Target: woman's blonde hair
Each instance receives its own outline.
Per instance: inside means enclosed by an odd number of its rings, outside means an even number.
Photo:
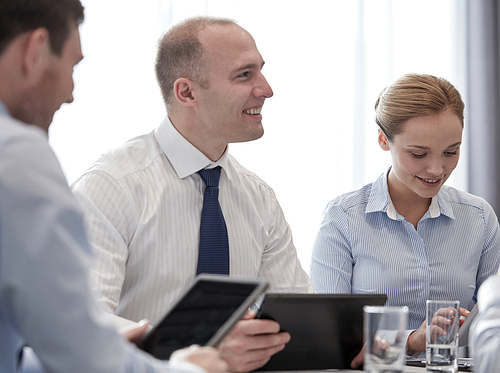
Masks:
[[[450,83],[447,80],[430,75],[418,74],[406,74],[384,89],[380,94],[375,104],[376,118],[376,122],[386,136],[389,141],[393,140],[394,136],[404,131],[404,123],[411,118],[419,116],[437,114],[450,108],[457,115],[461,122],[463,129],[464,121],[464,109],[465,105],[458,90]]]

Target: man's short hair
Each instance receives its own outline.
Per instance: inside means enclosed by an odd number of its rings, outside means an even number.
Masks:
[[[37,29],[41,27],[48,30],[51,49],[55,54],[60,55],[65,44],[69,37],[72,23],[81,23],[84,18],[84,8],[79,0],[0,0],[0,55],[4,52],[7,47],[16,37],[25,32]]]
[[[195,82],[205,88],[209,88],[209,82],[205,49],[198,38],[200,31],[209,26],[225,26],[237,24],[233,20],[206,16],[201,16],[188,19],[172,27],[163,37],[160,41],[157,54],[155,68],[157,80],[163,96],[164,102],[169,110],[173,101],[173,86],[176,80],[180,78],[186,78]]]

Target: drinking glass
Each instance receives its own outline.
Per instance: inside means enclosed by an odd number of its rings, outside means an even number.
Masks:
[[[364,368],[365,372],[378,373],[400,373],[404,371],[406,357],[405,346],[406,343],[405,332],[407,325],[408,311],[408,307],[396,307],[364,306],[364,339],[365,343],[364,364]]]
[[[460,301],[428,300],[426,307],[426,372],[441,372],[452,373],[458,371],[457,350],[458,350],[459,322],[460,317],[459,310]]]

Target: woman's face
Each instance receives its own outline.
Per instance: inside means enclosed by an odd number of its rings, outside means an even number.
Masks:
[[[391,151],[392,165],[388,180],[390,191],[409,198],[417,196],[427,199],[435,196],[457,165],[459,158],[459,152],[462,139],[462,125],[458,116],[449,109],[438,114],[415,117],[410,119],[403,124],[404,128],[402,133],[395,135],[392,142],[388,141],[383,132],[379,130],[379,143],[382,149]]]

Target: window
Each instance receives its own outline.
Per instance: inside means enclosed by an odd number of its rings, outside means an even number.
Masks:
[[[447,78],[465,95],[464,63],[465,39],[461,25],[465,0],[419,0],[411,1],[371,0],[247,1],[233,0],[144,0],[140,2],[120,0],[95,1],[83,0],[87,19],[80,29],[85,59],[75,70],[75,102],[58,113],[51,128],[50,139],[71,184],[103,152],[119,146],[132,137],[146,133],[157,127],[166,113],[155,79],[153,68],[158,38],[173,24],[189,16],[207,14],[232,18],[252,34],[266,62],[263,72],[274,90],[274,97],[267,100],[263,110],[265,135],[255,142],[230,145],[230,151],[242,164],[264,179],[275,191],[294,234],[294,239],[303,267],[308,270],[313,243],[323,210],[330,199],[372,181],[389,167],[389,155],[379,148],[373,106],[380,91],[393,80],[408,72],[427,73]],[[465,190],[466,154],[463,145],[461,162],[449,184]],[[304,175],[299,179],[291,179],[298,169]]]

